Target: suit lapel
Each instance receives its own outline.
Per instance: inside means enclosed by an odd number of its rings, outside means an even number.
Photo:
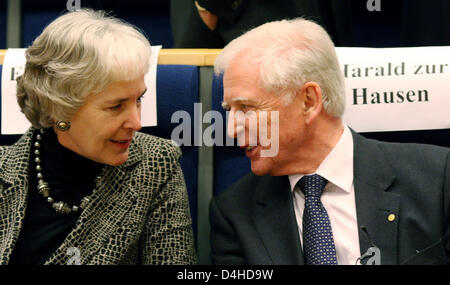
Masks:
[[[371,242],[376,245],[380,249],[381,257],[381,264],[397,264],[397,231],[399,215],[399,207],[400,195],[390,192],[389,189],[395,180],[395,176],[391,170],[389,164],[384,156],[379,144],[375,141],[368,140],[357,134],[352,131],[354,142],[354,184],[360,247],[361,254],[365,253],[370,246]],[[371,241],[370,243],[369,238],[365,232],[361,230],[361,226],[365,226],[370,236]]]
[[[134,167],[141,159],[139,150],[135,148],[130,148],[129,158],[124,165],[117,167],[106,166],[96,183],[96,187],[90,198],[91,200],[87,207],[82,213],[77,221],[75,226],[61,245],[44,264],[66,264],[69,259],[68,249],[74,247],[79,249],[81,258],[81,264],[87,264],[108,263],[107,260],[103,260],[106,256],[101,257],[101,250],[111,237],[123,224],[126,216],[136,203],[138,194],[131,181],[131,173],[130,168]]]
[[[77,221],[75,226],[61,245],[46,262],[46,264],[65,264],[69,258],[67,252],[69,248],[74,247],[79,249],[82,264],[90,264],[92,260],[99,251],[117,229],[122,226],[124,218],[132,208],[136,201],[136,190],[129,184],[123,181],[129,181],[129,173],[117,168],[107,167],[103,172],[101,178],[97,181],[95,190],[90,197],[91,200],[87,207],[82,213]]]
[[[276,177],[266,176],[259,182],[256,200],[256,209],[253,216],[253,221],[260,236],[267,252],[273,264],[303,264],[303,254],[301,248],[299,236],[288,178],[285,176]]]

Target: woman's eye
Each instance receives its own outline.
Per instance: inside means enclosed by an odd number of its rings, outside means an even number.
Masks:
[[[137,100],[138,103],[142,103],[143,98],[144,100],[144,95],[140,96]]]

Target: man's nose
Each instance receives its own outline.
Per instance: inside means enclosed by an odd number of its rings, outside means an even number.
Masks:
[[[246,139],[245,116],[242,111],[233,112],[235,111],[230,111],[228,115],[227,126],[227,134],[229,137],[237,139],[237,142],[239,146],[245,145],[246,143]]]
[[[231,138],[236,138],[237,136],[236,123],[237,125],[234,111],[230,111],[228,112],[227,125],[227,135]]]

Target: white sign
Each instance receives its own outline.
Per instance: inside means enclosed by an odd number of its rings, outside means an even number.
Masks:
[[[337,52],[346,83],[346,110],[343,117],[345,123],[358,132],[442,129],[450,128],[450,47],[415,47],[413,48],[337,48]]]
[[[346,110],[343,117],[345,123],[358,132],[442,129],[450,128],[450,47],[415,47],[413,48],[337,48],[337,52],[346,83]],[[16,84],[15,79],[22,73],[25,62],[24,49],[10,49],[5,56],[2,77],[2,134],[19,134],[25,132],[30,125],[19,109],[16,99]],[[145,79],[148,90],[143,101],[142,110],[142,126],[153,126],[157,125],[156,94],[156,71],[158,54],[161,46],[154,46],[152,50],[150,69]]]
[[[31,125],[24,115],[20,110],[16,97],[16,78],[23,74],[26,61],[25,56],[25,49],[8,49],[4,59],[2,71],[1,94],[2,111],[1,122],[1,134],[23,134]],[[156,89],[156,77],[158,54],[162,46],[152,46],[152,52],[150,60],[150,68],[145,77],[145,82],[147,87],[147,91],[142,102],[142,111],[141,122],[142,126],[157,126]]]
[[[162,46],[152,46],[152,51],[150,61],[150,67],[149,71],[145,76],[145,83],[147,87],[147,90],[142,101],[141,121],[142,127],[157,126],[157,97],[156,88],[157,66],[159,52]]]
[[[2,70],[1,93],[1,134],[23,134],[31,125],[24,115],[20,110],[16,97],[16,78],[23,74],[26,61],[25,56],[25,49],[8,49],[4,59]]]

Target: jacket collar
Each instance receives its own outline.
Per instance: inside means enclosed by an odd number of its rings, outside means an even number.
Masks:
[[[82,264],[98,264],[99,251],[118,228],[122,227],[126,216],[133,208],[137,201],[138,194],[137,183],[131,182],[132,178],[131,169],[139,163],[142,159],[142,154],[141,147],[135,138],[130,146],[128,160],[124,164],[115,167],[111,166],[106,166],[97,180],[95,189],[90,197],[91,201],[87,207],[81,214],[74,228],[65,239],[61,245],[44,264],[65,264],[68,258],[67,253],[72,247],[78,248],[78,245],[82,244],[89,245],[79,249],[81,254]],[[105,205],[109,205],[107,211]]]
[[[0,156],[0,180],[1,180],[10,185],[14,184],[17,180],[22,179],[27,179],[28,171],[28,167],[32,141],[32,137],[35,129],[29,128],[25,134],[14,144],[11,146],[3,148],[5,152]]]
[[[352,131],[354,142],[354,176],[355,198],[356,205],[360,247],[361,254],[365,253],[368,248],[374,244],[380,249],[381,257],[381,264],[385,265],[398,263],[397,256],[397,242],[399,213],[400,195],[389,191],[395,181],[396,177],[387,157],[380,142],[373,140],[366,139],[360,135]],[[361,228],[362,226],[366,227],[369,236]]]
[[[259,181],[257,187],[255,200],[257,205],[252,217],[256,228],[265,246],[265,248],[273,264],[304,264],[297,224],[292,199],[288,177],[284,176],[272,177],[274,176],[263,176]]]

